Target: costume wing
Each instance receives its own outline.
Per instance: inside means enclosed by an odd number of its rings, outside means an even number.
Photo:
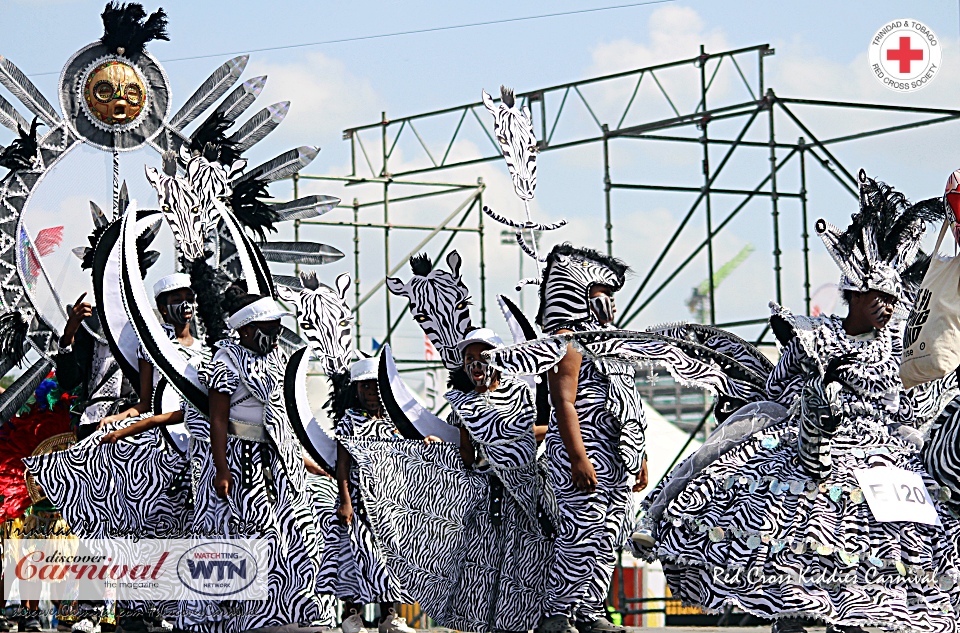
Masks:
[[[409,439],[421,439],[426,436],[433,435],[448,443],[460,445],[460,431],[442,420],[419,403],[400,376],[396,368],[389,345],[385,344],[381,353],[378,377],[381,401],[391,419],[403,435]]]
[[[313,459],[330,474],[335,470],[337,450],[336,442],[330,430],[324,428],[311,409],[306,391],[306,377],[309,360],[308,347],[302,347],[291,355],[286,366],[284,385],[286,410],[294,430],[301,443]]]
[[[570,343],[586,356],[638,365],[656,363],[665,367],[678,382],[695,386],[717,394],[731,396],[748,402],[763,399],[765,395],[765,380],[733,359],[700,344],[650,333],[621,330],[569,333],[491,350],[485,353],[492,364],[508,374],[527,375],[543,373],[555,367],[565,355]]]

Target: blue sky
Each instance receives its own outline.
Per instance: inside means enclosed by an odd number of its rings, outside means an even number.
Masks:
[[[257,162],[298,144],[319,144],[323,150],[308,172],[341,175],[347,172],[350,145],[339,137],[342,128],[378,121],[382,111],[397,117],[479,100],[482,87],[493,93],[502,82],[521,91],[696,55],[701,42],[711,51],[770,43],[778,53],[767,61],[767,81],[780,95],[956,108],[960,63],[957,2],[782,2],[735,0],[674,2],[531,21],[253,54],[244,78],[266,73],[271,77],[257,107],[288,98],[294,105],[280,130],[250,153]],[[150,44],[151,53],[162,60],[606,6],[618,3],[580,0],[546,2],[242,2],[174,0],[163,4],[170,17],[171,41]],[[0,52],[29,74],[51,101],[55,101],[58,70],[76,49],[100,37],[102,2],[59,0],[0,0]],[[960,137],[956,123],[838,149],[838,155],[852,170],[861,166],[917,199],[939,195],[949,172],[960,166],[954,150]],[[556,237],[602,248],[603,197],[599,146],[541,155],[535,217],[571,220],[571,226]],[[911,95],[894,95],[873,80],[865,57],[876,28],[893,18],[920,19],[937,32],[944,45],[943,69],[932,86]],[[758,249],[717,294],[721,321],[762,316],[771,298],[769,206],[761,206],[731,225],[731,233],[718,247],[718,260],[734,255],[747,242]],[[689,197],[615,193],[615,251],[642,274],[689,204]],[[698,181],[699,151],[668,150],[666,155],[622,143],[613,145],[615,178],[619,181],[689,183]],[[481,176],[489,185],[483,201],[516,218],[522,211],[507,179],[505,166],[498,162],[436,175],[437,179],[471,183]],[[634,326],[690,317],[683,300],[706,275],[705,263],[698,259]],[[856,208],[824,174],[810,175],[810,223],[821,215],[840,225]],[[486,240],[490,291],[511,294],[517,275],[515,247],[500,246],[496,230]],[[205,59],[165,63],[177,107],[228,54]],[[786,288],[783,302],[802,309],[798,274],[800,229],[795,208],[784,205]],[[886,119],[845,111],[808,115],[811,127],[823,134],[849,132]],[[382,253],[372,232],[362,255],[362,288],[382,278]],[[395,220],[427,223],[446,214],[456,203],[447,201],[398,210]],[[729,186],[753,184],[767,166],[763,154],[731,166]],[[814,285],[834,280],[836,270],[817,241],[811,241]],[[352,252],[349,233],[311,228],[306,236]],[[77,196],[57,212],[74,212],[88,222],[82,193],[71,192],[69,180],[49,197]],[[456,244],[464,255],[467,281],[477,294],[475,240]],[[368,199],[378,192],[323,185],[309,190]],[[376,336],[383,326],[378,306],[364,316],[365,335]],[[411,322],[397,340],[412,354],[418,350],[417,331]],[[349,259],[318,271],[328,284],[338,272],[353,270]],[[393,257],[413,247],[419,236],[399,236]],[[682,244],[702,237],[702,220],[696,220]],[[139,179],[144,160],[124,168],[127,179]],[[349,212],[338,209],[327,218],[349,220]],[[784,187],[797,186],[795,175],[783,175]],[[795,139],[797,131],[782,127],[781,138]],[[731,136],[736,130],[717,125],[717,134]],[[376,222],[381,212],[373,209],[365,217]],[[0,128],[0,145],[12,137]],[[721,216],[731,203],[716,203]],[[73,263],[66,257],[58,265],[65,270]],[[471,152],[469,141],[455,151]],[[92,160],[102,172],[108,163]],[[413,155],[400,153],[401,164]]]

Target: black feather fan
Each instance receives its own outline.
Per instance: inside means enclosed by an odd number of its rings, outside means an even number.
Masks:
[[[19,363],[24,355],[24,348],[29,328],[29,323],[18,310],[10,310],[0,316],[0,358],[6,363]]]
[[[189,272],[191,280],[191,286],[196,293],[197,307],[197,314],[204,327],[206,345],[213,350],[215,343],[227,337],[228,329],[226,323],[227,315],[221,303],[223,292],[231,282],[230,278],[222,271],[211,267],[202,257],[191,261]]]
[[[11,171],[30,169],[34,164],[38,152],[37,129],[39,123],[35,116],[28,132],[18,125],[19,138],[15,139],[7,148],[0,148],[0,167],[4,167]]]
[[[166,31],[167,17],[162,7],[148,17],[142,5],[138,3],[109,2],[101,15],[104,27],[104,34],[101,41],[111,53],[115,52],[134,58],[143,52],[146,43],[155,40],[170,41]]]
[[[261,198],[271,198],[267,188],[267,183],[254,178],[233,183],[231,201],[231,207],[238,221],[258,235],[261,240],[265,240],[267,231],[276,232],[274,225],[279,219],[279,215],[272,207],[261,200]]]

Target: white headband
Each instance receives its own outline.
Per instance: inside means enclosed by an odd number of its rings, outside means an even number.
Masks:
[[[227,325],[232,329],[236,329],[251,322],[277,320],[284,316],[292,316],[292,313],[284,310],[279,306],[275,300],[270,297],[264,297],[234,312],[227,320]]]
[[[156,298],[162,293],[180,289],[191,288],[191,282],[190,276],[184,273],[175,273],[162,278],[153,286],[154,298]]]

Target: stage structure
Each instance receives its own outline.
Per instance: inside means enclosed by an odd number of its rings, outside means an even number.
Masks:
[[[526,91],[516,85],[518,103],[531,109],[541,152],[584,152],[592,145],[602,150],[602,181],[575,183],[581,189],[595,186],[605,215],[605,249],[610,254],[625,255],[616,242],[617,204],[622,196],[674,194],[685,212],[661,249],[642,258],[626,257],[637,269],[639,285],[625,290],[618,302],[620,327],[645,328],[644,312],[692,265],[704,266],[707,282],[704,315],[708,323],[737,331],[760,345],[773,346],[765,312],[750,318],[724,319],[718,312],[714,284],[716,268],[715,245],[735,219],[767,224],[772,239],[766,255],[759,247],[750,269],[762,268],[772,275],[772,299],[783,303],[784,276],[803,284],[803,307],[810,312],[810,224],[808,201],[814,186],[835,186],[856,201],[856,167],[838,160],[837,149],[870,138],[957,121],[960,110],[780,97],[765,79],[765,65],[775,52],[768,43],[715,53],[704,51],[688,59]],[[340,179],[372,198],[352,201],[354,221],[320,220],[302,223],[297,233],[309,238],[312,225],[334,225],[353,227],[355,262],[361,247],[383,249],[383,268],[366,277],[379,281],[363,284],[355,267],[357,336],[373,294],[381,294],[388,340],[405,319],[405,311],[394,310],[381,277],[402,269],[412,254],[424,249],[438,263],[460,235],[475,235],[480,241],[480,319],[486,324],[486,265],[483,245],[482,182],[472,185],[439,182],[455,174],[463,181],[466,167],[503,159],[492,133],[492,122],[481,101],[466,104],[398,118],[382,115],[381,121],[346,129],[342,135],[351,145],[352,171]],[[612,147],[638,141],[659,146],[651,151],[669,152],[694,145],[703,157],[699,168],[678,170],[667,183],[641,179],[644,169],[617,170]],[[392,211],[404,203],[442,195],[452,202],[451,213],[439,220],[412,225],[391,222]],[[391,250],[391,241],[398,231],[416,231],[425,234],[420,244],[397,257]],[[785,269],[781,244],[786,237],[801,240],[800,269]],[[827,135],[816,131],[826,116],[853,129]],[[361,209],[382,208],[381,221],[360,221]],[[753,183],[727,185],[722,178],[750,173]],[[418,359],[407,358],[408,372],[437,364]],[[860,114],[882,120],[866,129],[856,129]],[[810,168],[829,176],[815,185]],[[685,108],[684,98],[693,94],[696,101]],[[717,77],[734,77],[721,87]],[[402,148],[402,164],[393,157]],[[327,178],[300,174],[299,179]],[[620,102],[611,107],[611,95]]]

